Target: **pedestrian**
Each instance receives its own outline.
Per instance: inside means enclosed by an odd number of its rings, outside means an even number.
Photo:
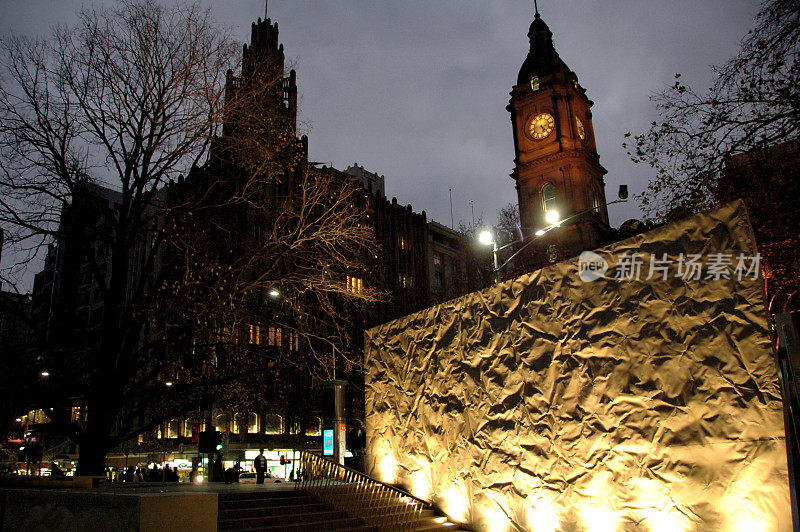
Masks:
[[[211,482],[225,482],[225,474],[224,467],[222,461],[222,454],[218,452],[215,461],[213,462]]]
[[[267,465],[267,461],[264,455],[264,448],[259,449],[259,454],[254,460],[254,466],[256,470],[257,477],[256,484],[263,484]]]

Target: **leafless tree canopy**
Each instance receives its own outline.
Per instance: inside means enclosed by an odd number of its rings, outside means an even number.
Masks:
[[[653,98],[662,117],[661,121],[653,123],[649,131],[634,138],[629,154],[634,162],[648,164],[656,173],[640,199],[647,214],[653,218],[662,218],[675,208],[682,207],[690,212],[706,209],[714,205],[714,189],[717,179],[727,160],[734,155],[800,138],[800,4],[795,0],[770,0],[765,2],[756,19],[757,25],[742,42],[740,53],[716,71],[714,85],[705,92],[683,84],[678,73],[674,84]]]
[[[117,443],[186,410],[186,401],[196,401],[198,392],[217,388],[218,396],[236,396],[245,377],[264,385],[263,372],[301,367],[320,379],[329,375],[335,348],[340,364],[355,366],[360,361],[348,354],[351,307],[379,298],[377,291],[348,283],[348,276],[364,278],[365,262],[375,251],[364,192],[333,174],[306,168],[302,143],[280,109],[283,67],[258,69],[246,64],[237,79],[239,47],[196,4],[165,7],[152,0],[128,0],[111,9],[83,9],[76,27],[58,27],[50,39],[3,38],[0,58],[0,216],[14,264],[3,263],[3,281],[16,280],[49,243],[73,239],[103,296],[102,322],[89,344],[69,352],[59,345],[64,372],[61,376],[65,397],[81,396],[89,414],[79,433],[79,472],[100,473],[106,453]],[[284,350],[266,350],[253,341],[253,328],[271,325],[281,326]],[[95,184],[115,190],[112,203],[98,213]],[[271,288],[280,289],[280,298],[269,298]],[[109,248],[99,254],[98,243]]]
[[[209,19],[209,13],[192,4],[168,9],[152,1],[127,1],[110,10],[82,9],[77,27],[55,27],[52,38],[35,40],[12,36],[2,38],[0,93],[0,222],[7,233],[7,245],[31,258],[56,233],[62,207],[84,190],[87,183],[99,183],[122,192],[119,224],[120,238],[130,242],[146,218],[146,206],[153,202],[154,193],[167,179],[187,170],[204,155],[208,142],[220,122],[224,94],[225,70],[236,66],[237,46]],[[5,268],[2,274],[6,282],[18,279],[25,262],[16,260],[14,275]]]

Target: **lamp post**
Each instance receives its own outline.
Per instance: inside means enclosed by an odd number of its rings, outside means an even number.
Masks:
[[[499,247],[492,232],[488,229],[481,232],[478,237],[479,241],[484,245],[492,245],[494,282],[495,284],[500,282],[500,273],[504,267],[510,263],[515,257],[529,246],[538,238],[544,235],[548,232],[584,214],[596,210],[592,208],[583,210],[570,216],[563,220],[560,219],[560,213],[556,210],[551,210],[546,212],[545,219],[548,225],[535,231],[532,238],[500,265],[498,263],[498,252],[522,242],[522,239],[518,239]],[[620,185],[618,194],[620,199],[607,203],[606,206],[627,201],[628,195],[627,185]]]

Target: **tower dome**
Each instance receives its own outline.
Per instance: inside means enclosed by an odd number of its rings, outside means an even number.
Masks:
[[[518,76],[517,85],[528,84],[533,77],[541,78],[561,71],[566,74],[571,74],[570,70],[560,58],[553,45],[552,33],[537,11],[527,33],[530,43],[530,47],[528,55],[523,63]]]

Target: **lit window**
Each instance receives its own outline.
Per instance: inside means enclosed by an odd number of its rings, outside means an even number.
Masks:
[[[441,266],[442,262],[442,258],[440,253],[436,252],[434,254],[434,265],[437,266]]]
[[[363,279],[356,277],[351,276],[347,276],[347,290],[353,293],[358,294],[363,294]]]
[[[408,275],[402,274],[400,274],[399,279],[399,280],[401,287],[406,288],[412,288],[413,286],[413,277]]]
[[[252,346],[253,344],[258,345],[260,344],[260,325],[250,325],[249,330],[249,342]]]
[[[176,419],[171,419],[166,425],[166,438],[177,438],[179,435],[178,431],[179,427],[179,421]]]
[[[533,91],[538,91],[540,87],[539,86],[539,80],[538,76],[532,76],[530,82],[532,92]]]
[[[255,413],[250,413],[248,417],[248,433],[258,433],[258,415]]]
[[[599,214],[600,210],[600,199],[598,193],[595,191],[593,191],[592,205],[592,209]]]
[[[553,185],[548,183],[543,187],[542,192],[542,206],[544,212],[548,212],[554,209],[556,205],[556,191]]]
[[[273,346],[277,345],[276,344],[276,329],[274,326],[270,326],[268,330],[268,345]]]
[[[404,237],[402,236],[400,236],[399,241],[400,248],[403,250],[407,249],[407,243]]]
[[[281,328],[276,328],[276,344],[279,348],[282,344],[282,339]]]

